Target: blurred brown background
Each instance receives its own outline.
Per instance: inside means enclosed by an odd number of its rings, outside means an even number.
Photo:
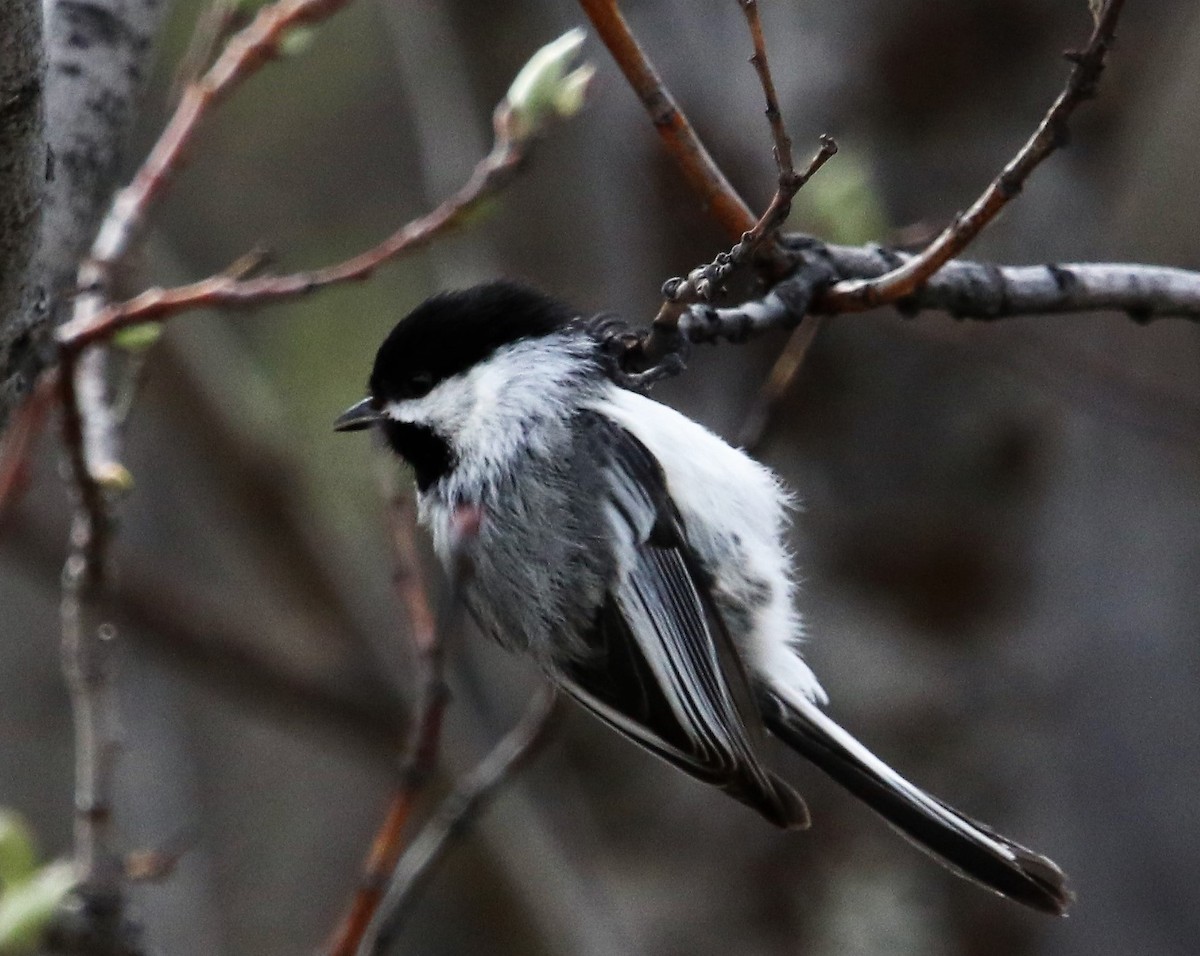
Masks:
[[[812,832],[783,836],[735,803],[675,773],[579,713],[459,845],[397,945],[402,952],[555,954],[919,954],[923,956],[1194,954],[1200,944],[1200,812],[1200,329],[1178,320],[1138,327],[1122,316],[1088,315],[973,325],[930,314],[908,322],[889,312],[833,320],[758,449],[805,501],[795,538],[812,659],[843,722],[921,785],[1060,862],[1080,896],[1069,920],[1054,921],[993,898],[939,869],[800,761],[779,755],[814,807]],[[365,283],[257,314],[182,317],[155,350],[127,435],[137,489],[123,506],[120,817],[131,848],[187,839],[193,846],[170,881],[136,891],[151,948],[172,955],[311,952],[335,921],[387,796],[410,670],[368,442],[331,434],[332,417],[361,394],[373,348],[394,321],[431,291],[502,274],[524,278],[589,309],[649,320],[661,281],[713,256],[725,240],[692,201],[608,55],[593,38],[587,51],[601,69],[587,111],[552,134],[488,220]],[[318,31],[308,52],[267,69],[223,108],[158,214],[142,276],[169,282],[217,271],[258,242],[271,246],[284,268],[325,263],[370,244],[459,185],[490,141],[488,114],[530,52],[584,18],[568,1],[361,0]],[[975,195],[1032,129],[1065,77],[1060,51],[1086,38],[1087,5],[1014,0],[849,0],[762,4],[782,104],[801,155],[826,131],[844,147],[801,202],[794,225],[851,242],[941,225]],[[972,254],[1009,263],[1108,258],[1200,267],[1196,146],[1200,141],[1200,12],[1184,0],[1130,4],[1099,100],[1079,113],[1071,148],[1053,158]],[[67,511],[51,441],[43,441],[33,489],[0,534],[0,802],[28,815],[49,854],[69,849],[72,741],[57,652],[57,585]],[[773,187],[770,145],[741,12],[731,0],[630,2],[629,20],[733,182],[759,207]],[[458,645],[445,766],[461,771],[517,716],[537,678],[471,634]],[[734,436],[782,338],[705,350],[657,396]],[[162,121],[167,86],[200,5],[180,1],[134,155],[141,156]]]

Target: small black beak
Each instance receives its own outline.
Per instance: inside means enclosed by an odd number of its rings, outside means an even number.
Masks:
[[[382,412],[375,407],[371,398],[365,398],[342,413],[335,421],[333,426],[335,431],[352,431],[366,429],[383,418]]]

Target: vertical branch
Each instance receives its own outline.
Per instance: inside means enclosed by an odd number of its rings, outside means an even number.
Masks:
[[[792,144],[783,121],[778,99],[765,48],[765,40],[756,0],[739,0],[750,31],[754,52],[749,59],[758,74],[766,102],[765,114],[768,120],[774,140],[774,156],[779,172],[779,184],[781,188],[787,188],[795,177],[792,153]]]
[[[62,573],[61,630],[63,669],[72,704],[75,744],[75,856],[79,884],[67,910],[59,928],[65,951],[108,954],[137,952],[134,927],[124,918],[123,878],[124,867],[113,824],[112,785],[117,743],[111,676],[111,651],[116,635],[102,604],[108,576],[107,559],[111,520],[105,490],[88,476],[84,456],[83,422],[76,387],[75,355],[65,354],[59,369],[63,438],[75,479],[76,507],[70,533],[69,554]]]
[[[552,687],[546,687],[534,699],[517,725],[504,736],[478,765],[459,782],[399,859],[385,897],[376,915],[367,927],[356,956],[377,956],[385,951],[411,911],[411,907],[456,836],[477,816],[508,779],[533,756],[553,728],[560,698]]]
[[[325,947],[329,956],[355,956],[378,909],[403,848],[405,835],[415,805],[423,795],[436,766],[447,693],[444,678],[444,659],[447,636],[457,629],[462,585],[470,571],[469,550],[477,535],[482,513],[465,505],[455,514],[452,532],[450,580],[436,623],[420,573],[411,503],[390,492],[388,506],[396,564],[395,583],[400,601],[408,615],[419,677],[415,720],[402,762],[399,785],[368,854],[357,891],[347,912]]]
[[[749,26],[754,51],[750,59],[757,72],[766,102],[766,112],[774,142],[773,153],[778,171],[777,189],[761,217],[742,226],[737,243],[710,263],[699,266],[685,277],[672,278],[663,284],[663,303],[654,319],[649,335],[629,348],[622,359],[626,385],[639,388],[678,371],[682,366],[679,322],[688,305],[710,301],[730,272],[739,265],[756,260],[762,271],[777,278],[789,271],[794,263],[774,242],[790,211],[793,198],[808,181],[837,151],[837,144],[829,135],[821,135],[819,148],[802,173],[795,172],[791,141],[782,118],[766,51],[763,32],[756,0],[738,0]],[[618,59],[636,88],[637,65],[645,60],[613,2],[601,5],[623,28],[633,49],[623,49]],[[642,79],[650,90],[661,89],[661,82],[646,62],[650,74]],[[686,174],[690,168],[686,149],[679,161]],[[715,181],[710,177],[698,176],[711,187]],[[581,0],[586,10],[594,5]]]

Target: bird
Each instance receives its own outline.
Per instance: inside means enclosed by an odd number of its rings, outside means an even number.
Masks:
[[[456,516],[466,507],[479,517],[459,598],[482,633],[511,650],[526,654],[552,682],[606,724],[663,760],[745,804],[777,827],[796,830],[810,825],[806,803],[762,756],[769,735],[807,759],[951,870],[1002,896],[1046,913],[1063,915],[1074,897],[1059,866],[927,794],[877,757],[827,713],[828,697],[803,657],[791,555],[786,544],[793,499],[774,473],[700,424],[630,385],[611,360],[615,319],[585,315],[533,288],[506,279],[429,297],[398,322],[377,350],[365,397],[335,419],[336,431],[378,429],[385,445],[412,467],[419,519],[447,571],[456,565]]]

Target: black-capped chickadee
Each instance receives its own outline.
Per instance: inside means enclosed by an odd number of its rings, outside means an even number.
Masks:
[[[675,410],[615,382],[601,326],[537,292],[505,281],[433,296],[399,323],[379,348],[369,382],[369,396],[336,419],[338,431],[379,426],[391,448],[413,467],[418,487],[419,515],[443,564],[452,564],[455,514],[466,505],[481,515],[462,598],[480,629],[503,645],[527,653],[559,687],[615,729],[687,773],[721,788],[780,827],[805,828],[810,818],[800,797],[765,765],[759,753],[764,729],[784,741],[954,870],[1011,899],[1059,915],[1072,899],[1057,865],[958,813],[901,777],[823,712],[827,696],[800,654],[801,623],[793,603],[790,559],[784,541],[790,498],[772,472]]]

